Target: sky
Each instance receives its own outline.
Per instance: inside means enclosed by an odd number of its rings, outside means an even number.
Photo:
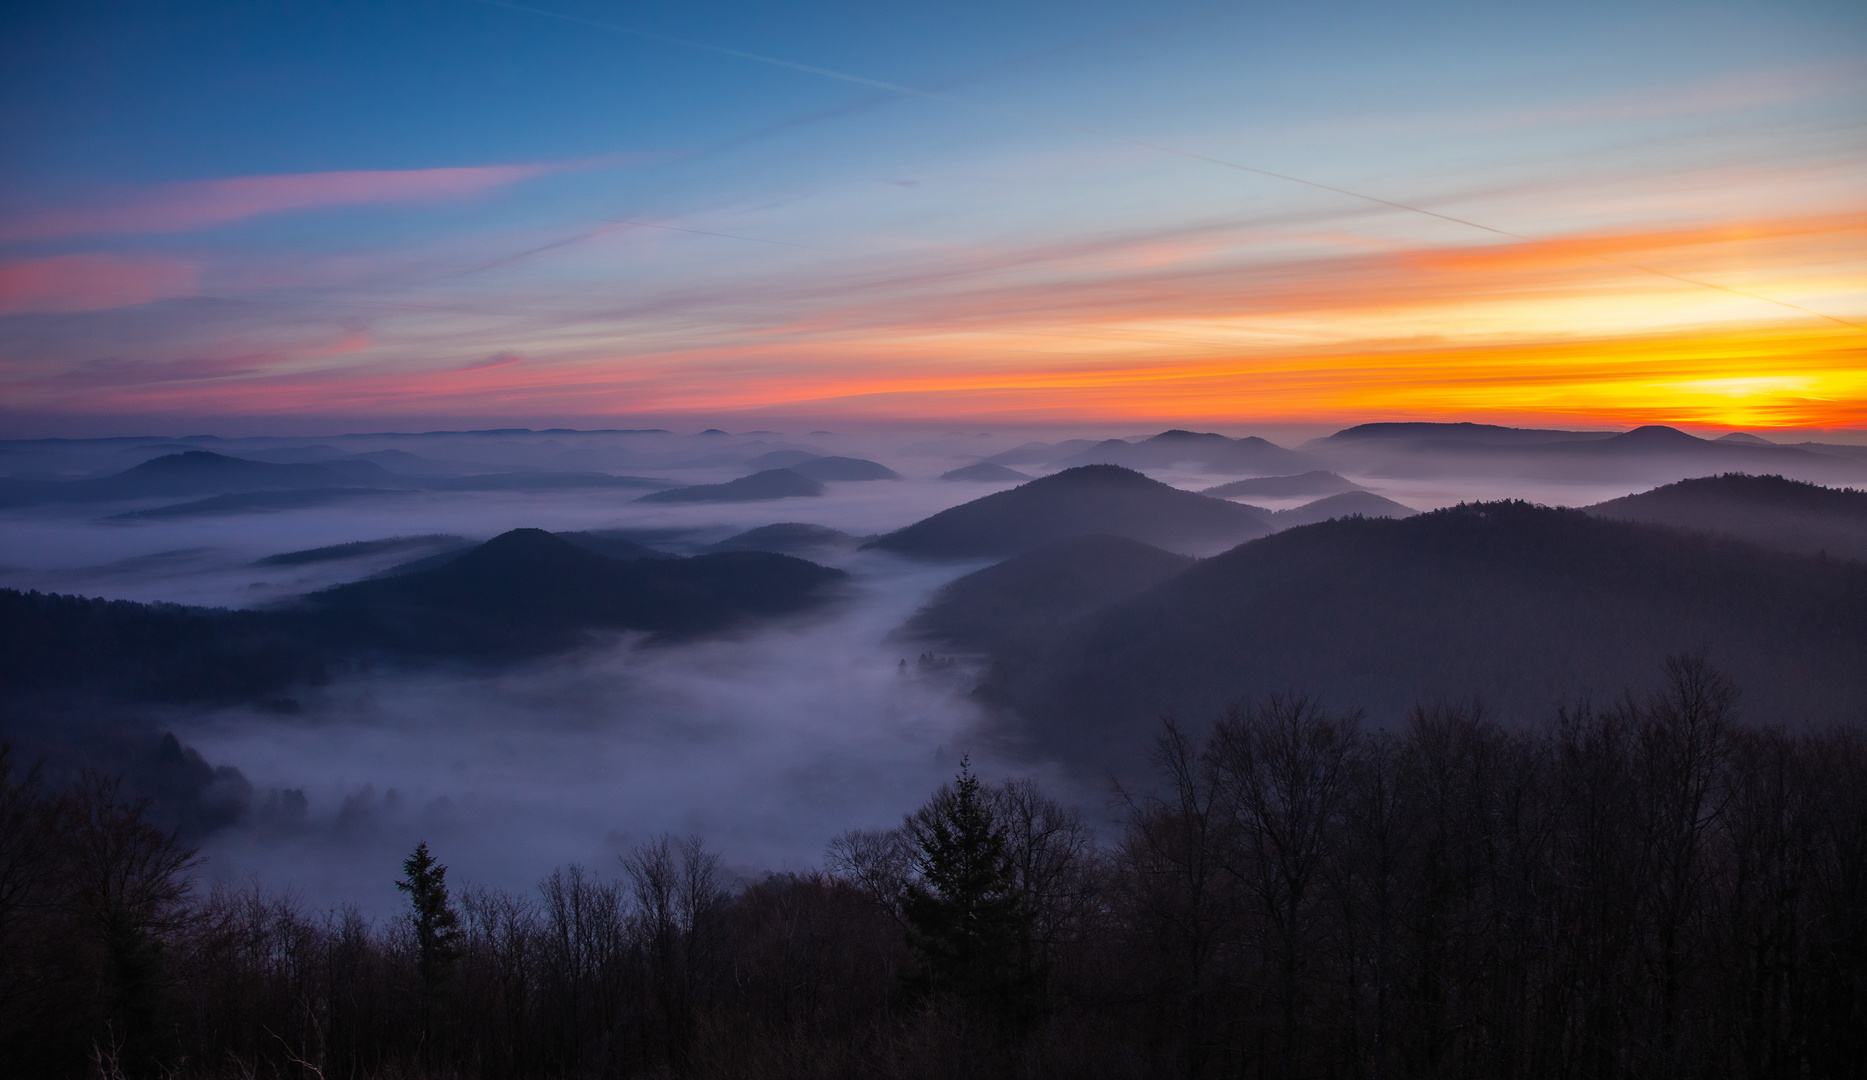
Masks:
[[[0,36],[0,436],[365,425],[812,425],[1170,423],[1227,428],[1433,418],[1586,427],[1668,422],[1703,428],[1867,430],[1867,8],[1848,2],[1543,4],[605,3],[594,0],[186,3],[69,1],[7,4]]]

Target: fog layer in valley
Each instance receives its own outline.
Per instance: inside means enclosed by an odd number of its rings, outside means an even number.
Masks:
[[[210,876],[289,883],[317,905],[352,900],[382,912],[398,903],[392,884],[401,855],[424,838],[466,879],[521,889],[563,862],[598,863],[660,832],[701,833],[742,873],[817,864],[827,839],[847,829],[889,825],[951,775],[966,752],[985,776],[1038,775],[1058,795],[1095,810],[1108,793],[1095,778],[1067,777],[1040,747],[1012,754],[968,696],[976,674],[963,666],[923,671],[914,646],[888,639],[941,584],[986,564],[928,562],[857,549],[853,543],[797,554],[850,572],[849,594],[821,610],[708,640],[653,645],[622,635],[563,656],[494,671],[447,668],[347,676],[295,698],[297,713],[243,707],[164,713],[158,721],[214,764],[237,767],[255,789],[247,821],[204,838]],[[0,586],[98,597],[256,608],[380,572],[424,553],[412,548],[289,564],[254,565],[266,556],[357,541],[432,535],[481,541],[510,529],[613,530],[670,553],[694,554],[745,529],[786,521],[826,526],[862,539],[1014,484],[940,480],[941,473],[1008,452],[1007,466],[1037,476],[1112,450],[1023,432],[883,436],[518,432],[499,434],[192,441],[110,440],[8,444],[2,463],[22,482],[108,476],[162,455],[201,450],[272,463],[371,459],[393,475],[375,495],[284,511],[123,518],[189,501],[162,495],[100,504],[15,503],[0,513]],[[1582,457],[1378,442],[1305,446],[1285,468],[1327,470],[1414,511],[1501,497],[1582,506],[1727,468],[1797,473],[1828,483],[1867,472],[1855,448],[1803,451],[1692,444]],[[782,462],[786,453],[865,458],[892,468],[902,480],[827,481],[822,495],[739,503],[637,503],[651,487],[577,486],[591,473],[645,478],[661,487],[721,483]],[[1188,491],[1271,472],[1173,457],[1171,446],[1129,466]],[[1312,495],[1270,495],[1238,499],[1277,512],[1313,502]],[[1058,443],[1059,450],[1014,450],[1031,441]]]

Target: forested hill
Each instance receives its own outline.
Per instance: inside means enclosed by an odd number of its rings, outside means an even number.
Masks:
[[[104,502],[166,496],[212,495],[236,490],[245,492],[317,488],[408,486],[374,462],[354,460],[296,464],[280,464],[252,461],[199,450],[162,456],[107,477],[79,480],[0,480],[0,506]]]
[[[1129,538],[1177,552],[1197,554],[1220,550],[1269,532],[1268,511],[1180,490],[1123,467],[1087,464],[959,505],[877,539],[870,546],[912,556],[954,559],[1006,556],[1077,536],[1100,534]]]
[[[1040,639],[1002,650],[980,694],[1017,717],[1040,748],[1102,765],[1132,762],[1162,713],[1203,721],[1232,702],[1284,691],[1309,691],[1335,707],[1365,706],[1376,725],[1393,721],[1418,700],[1478,694],[1509,717],[1546,716],[1562,701],[1588,694],[1605,700],[1640,682],[1669,654],[1703,647],[1747,687],[1747,710],[1757,718],[1819,722],[1859,717],[1867,703],[1867,566],[1776,553],[1723,539],[1512,502],[1460,506],[1403,520],[1349,518],[1288,530],[1207,559],[1152,590],[1094,612]]]
[[[1682,481],[1584,508],[1591,514],[1602,517],[1644,521],[1727,534],[1780,550],[1867,561],[1867,491],[1826,487],[1773,475],[1726,474]]]
[[[1195,560],[1128,538],[1092,535],[1046,545],[962,577],[944,586],[896,635],[904,640],[920,640],[944,647],[991,652],[1041,636],[1063,622],[1156,585],[1192,566]]]
[[[0,591],[0,684],[7,697],[72,694],[140,701],[238,701],[276,694],[358,660],[514,659],[570,648],[596,630],[636,630],[671,639],[725,630],[742,620],[798,612],[830,598],[845,573],[785,555],[744,552],[627,561],[610,558],[539,529],[511,530],[435,568],[336,587],[288,608],[247,612]]]

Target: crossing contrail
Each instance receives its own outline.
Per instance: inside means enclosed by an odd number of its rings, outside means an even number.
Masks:
[[[946,103],[969,110],[1005,117],[1109,140],[1223,168],[1287,182],[1405,212],[1428,217],[1522,242],[1537,242],[1537,238],[1436,211],[1289,174],[1208,156],[1166,145],[1032,113],[971,101],[945,94],[750,52],[499,0],[471,0],[473,2],[753,62],[907,96]],[[1645,265],[1591,255],[1594,261],[1770,304],[1865,332],[1867,326],[1779,299],[1673,273]]]

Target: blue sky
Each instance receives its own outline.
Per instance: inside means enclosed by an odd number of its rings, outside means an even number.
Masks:
[[[0,379],[19,414],[400,411],[419,405],[483,415],[860,411],[969,412],[1031,373],[1055,400],[1016,408],[1032,416],[1108,409],[1056,386],[1189,363],[1186,343],[1225,350],[1235,409],[1266,347],[1380,349],[1420,336],[1524,340],[1762,326],[1792,309],[1610,272],[1554,285],[1543,277],[1477,311],[1471,285],[1454,282],[1409,310],[1345,319],[1302,306],[1223,319],[1211,297],[1263,294],[1264,275],[1327,277],[1318,259],[1498,243],[1498,234],[1196,159],[1241,163],[1491,226],[1523,240],[1639,235],[1612,255],[1806,306],[1848,322],[1864,314],[1856,227],[1783,227],[1780,220],[1841,220],[1862,209],[1865,13],[1846,3],[1541,5],[693,4],[453,3],[39,4],[11,6],[0,42]],[[1801,343],[1800,394],[1853,399],[1828,345]],[[1101,314],[1132,300],[1142,314],[1065,342],[1071,294]],[[524,380],[464,390],[452,373],[487,368],[491,356],[524,356]],[[942,95],[909,95],[722,52],[731,49]],[[1367,406],[1305,392],[1279,414],[1338,415]],[[1710,250],[1705,231],[1741,227],[1778,240]],[[929,341],[934,324],[968,324],[980,338]],[[1176,289],[1199,301],[1168,313],[1148,299]],[[898,373],[899,387],[873,386],[864,366]],[[1541,399],[1483,407],[1538,412]],[[1440,412],[1478,407],[1453,393]]]

